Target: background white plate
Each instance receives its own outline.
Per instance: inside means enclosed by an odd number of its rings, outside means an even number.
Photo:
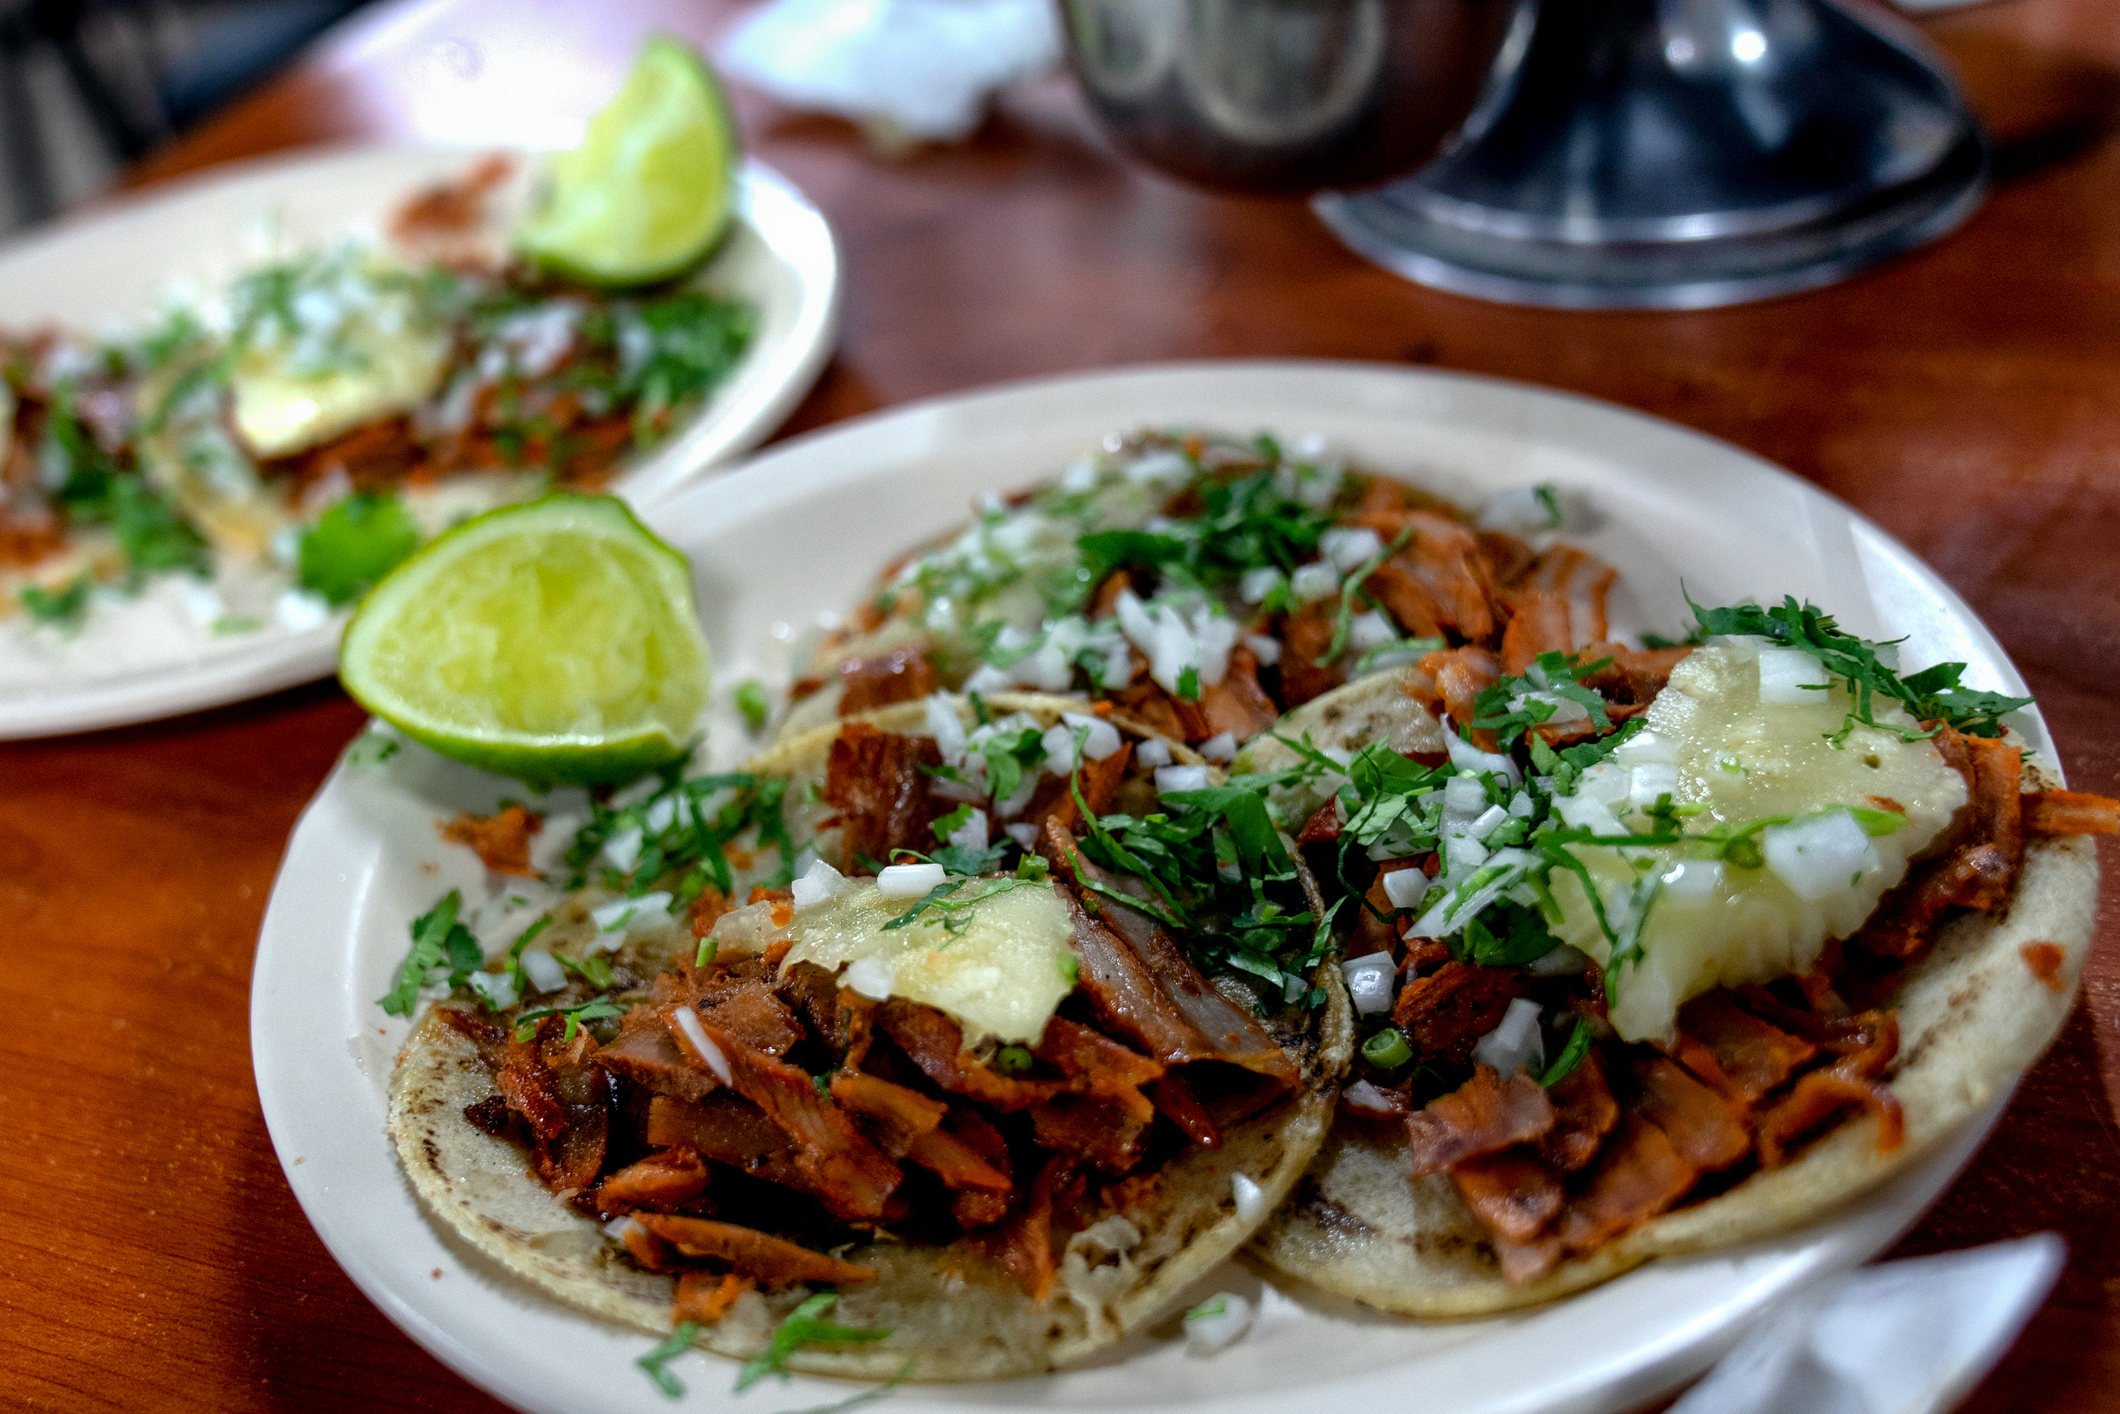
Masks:
[[[1331,363],[1231,362],[1148,368],[1029,383],[910,406],[802,437],[652,510],[656,527],[692,555],[723,685],[752,670],[778,677],[803,626],[848,603],[890,555],[962,520],[976,495],[1049,477],[1111,430],[1144,424],[1324,435],[1359,461],[1474,500],[1493,490],[1547,480],[1583,492],[1603,524],[1577,537],[1623,569],[1625,627],[1679,627],[1679,576],[1702,603],[1795,593],[1836,609],[1859,633],[1908,636],[1906,663],[1964,659],[1977,685],[2019,691],[2023,684],[1990,635],[1937,577],[1871,524],[1780,469],[1693,432],[1589,400],[1483,379]],[[434,823],[463,808],[490,809],[504,784],[409,746],[383,766],[341,764],[297,827],[265,918],[254,977],[251,1046],[265,1116],[294,1192],[333,1255],[396,1324],[467,1378],[524,1409],[561,1414],[662,1405],[632,1363],[651,1341],[569,1311],[466,1251],[418,1208],[383,1135],[384,1089],[403,1026],[376,1008],[406,947],[406,924],[449,886],[488,896],[480,866],[437,842]],[[1247,1339],[1210,1360],[1186,1356],[1168,1321],[1093,1366],[1037,1379],[975,1386],[901,1388],[890,1408],[919,1411],[1084,1408],[1119,1411],[1419,1409],[1424,1414],[1615,1410],[1652,1397],[1706,1366],[1766,1305],[1799,1286],[1872,1257],[1910,1224],[1977,1148],[1999,1106],[1929,1161],[1861,1202],[1779,1240],[1709,1257],[1658,1263],[1554,1307],[1497,1319],[1424,1325],[1377,1315],[1310,1291],[1265,1287],[1262,1316]],[[767,1410],[831,1403],[851,1388],[816,1378],[729,1397],[734,1365],[696,1352],[674,1362],[692,1408]],[[1262,1291],[1260,1275],[1233,1263],[1195,1289]],[[720,760],[743,753],[742,735],[724,728],[713,744]]]
[[[314,151],[215,169],[41,231],[0,251],[0,326],[21,331],[52,323],[92,334],[152,320],[177,288],[212,289],[280,249],[310,249],[358,235],[375,236],[393,208],[418,188],[459,174],[481,154],[469,149],[385,146]],[[18,619],[0,622],[0,739],[49,735],[159,717],[237,700],[331,673],[342,616],[312,630],[290,631],[273,622],[254,633],[215,638],[185,615],[173,585],[163,583],[134,604],[107,607],[67,641],[41,631],[32,649]],[[783,176],[753,160],[740,172],[739,223],[704,275],[710,287],[754,302],[759,320],[752,349],[689,425],[617,481],[613,488],[640,506],[666,496],[715,464],[752,448],[784,420],[820,373],[836,339],[842,284],[837,252],[823,216]]]

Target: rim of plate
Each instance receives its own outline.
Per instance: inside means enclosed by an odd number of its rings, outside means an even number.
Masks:
[[[2023,684],[1992,635],[1933,571],[1864,517],[1780,467],[1679,425],[1577,395],[1491,378],[1322,360],[1235,360],[1150,365],[1018,382],[908,404],[795,438],[651,510],[655,528],[690,550],[719,533],[752,535],[825,495],[847,499],[842,516],[866,515],[854,490],[900,484],[952,453],[996,490],[1055,473],[1062,463],[1027,460],[1144,422],[1292,432],[1367,421],[1419,433],[1474,432],[1613,466],[1615,492],[1630,477],[1665,494],[1674,514],[1728,536],[1750,528],[1717,500],[1796,506],[1815,545],[1850,555],[1838,585],[1862,590],[1868,613],[2010,691]],[[1109,1358],[1067,1371],[986,1385],[900,1387],[891,1402],[909,1414],[1077,1406],[1160,1414],[1200,1409],[1322,1411],[1376,1398],[1401,1399],[1412,1376],[1432,1414],[1602,1414],[1656,1397],[1708,1366],[1764,1312],[1799,1288],[1870,1259],[1905,1231],[1972,1157],[2007,1102],[2006,1096],[1895,1179],[1783,1236],[1732,1251],[1657,1262],[1556,1304],[1482,1321],[1419,1323],[1384,1316],[1285,1283],[1267,1299],[1253,1333],[1209,1362],[1187,1362],[1178,1342],[1137,1335]],[[559,1414],[653,1401],[632,1363],[652,1341],[563,1306],[481,1260],[426,1216],[382,1134],[381,1086],[403,1022],[363,1035],[380,1014],[362,1010],[365,906],[389,876],[375,803],[425,800],[380,790],[342,761],[298,822],[266,911],[252,984],[251,1046],[262,1108],[288,1183],[332,1256],[397,1326],[468,1380],[522,1409]],[[689,1388],[683,1407],[748,1410],[831,1403],[862,1387],[812,1376],[739,1406],[726,1392],[731,1363],[694,1352],[673,1367]],[[1375,1369],[1311,1360],[1350,1344],[1391,1351]],[[1243,1362],[1283,1356],[1335,1373],[1292,1385],[1284,1364],[1252,1368]],[[1258,1274],[1226,1265],[1190,1299],[1220,1284],[1258,1291]],[[1363,451],[1362,462],[1432,482],[1449,476]],[[878,562],[934,526],[874,536]],[[2050,761],[2044,725],[2032,709],[2024,732]],[[788,606],[790,616],[834,606],[830,601]]]
[[[755,158],[746,158],[739,172],[741,218],[796,289],[784,333],[769,343],[761,340],[685,429],[619,478],[611,488],[641,508],[667,498],[763,441],[783,422],[814,384],[835,346],[844,306],[844,270],[834,238],[822,212],[782,173]],[[332,674],[345,615],[343,610],[321,627],[274,635],[201,658],[179,658],[76,680],[49,690],[29,688],[0,696],[0,741],[59,735],[156,720],[247,699]],[[44,259],[78,239],[149,226],[172,211],[196,204],[241,204],[253,189],[291,179],[324,184],[350,166],[440,166],[500,149],[411,143],[317,145],[219,165],[115,197],[0,245],[0,270],[19,259]]]

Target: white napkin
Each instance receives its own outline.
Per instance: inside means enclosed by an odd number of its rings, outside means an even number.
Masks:
[[[772,0],[740,25],[721,48],[720,62],[727,71],[757,85],[788,104],[837,114],[861,124],[885,150],[903,150],[923,141],[954,141],[969,135],[981,120],[991,93],[1057,63],[1062,45],[1051,0]]]
[[[1760,1326],[1666,1412],[1677,1414],[1934,1414],[1952,1408],[2001,1357],[2054,1284],[2065,1260],[2065,1243],[2045,1232],[2024,1239],[1864,1268],[1807,1291]]]

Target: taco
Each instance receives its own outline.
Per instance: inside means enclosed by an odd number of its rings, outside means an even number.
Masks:
[[[1167,737],[1196,745],[1220,760],[1293,708],[1354,678],[1452,646],[1497,643],[1519,599],[1604,637],[1613,571],[1553,537],[1569,507],[1551,486],[1505,492],[1472,514],[1431,493],[1383,475],[1348,469],[1317,446],[1146,433],[1111,441],[1047,486],[1006,499],[990,496],[975,523],[899,559],[812,656],[782,727],[789,734],[941,688],[975,691],[1038,690],[1103,700]]]
[[[1253,1245],[1277,1269],[1388,1311],[1431,1317],[1478,1315],[1549,1300],[1659,1256],[1731,1246],[1799,1224],[1909,1166],[2010,1088],[2061,1029],[2092,933],[2097,863],[2088,839],[2120,825],[2120,803],[2058,790],[2001,719],[2027,701],[1962,687],[1956,663],[1901,677],[1889,649],[1843,633],[1829,616],[1795,603],[1697,611],[1699,644],[1644,650],[1551,637],[1500,655],[1463,647],[1316,700],[1238,758],[1234,770],[1312,769],[1273,794],[1319,874],[1361,900],[1343,963],[1363,1038],[1326,1151]]]
[[[519,808],[446,828],[512,879],[491,906],[531,926],[486,962],[455,898],[417,924],[398,1004],[431,980],[457,983],[411,1032],[391,1084],[390,1132],[411,1183],[436,1217],[477,1250],[555,1298],[649,1332],[682,1331],[720,1353],[846,1376],[955,1380],[1023,1375],[1080,1360],[1155,1317],[1183,1287],[1242,1246],[1317,1154],[1348,1058],[1352,1026],[1304,876],[1284,849],[1227,878],[1215,851],[1251,859],[1266,787],[1218,787],[1199,758],[1113,715],[1078,714],[1075,702],[1005,696],[905,703],[784,742],[739,773],[688,778],[673,770],[598,804],[555,867],[536,879],[534,821]],[[1185,856],[1221,890],[1172,900],[1131,823],[1153,817],[1162,859]],[[454,949],[464,972],[441,978]]]

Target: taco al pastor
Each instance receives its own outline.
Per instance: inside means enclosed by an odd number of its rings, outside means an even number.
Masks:
[[[1249,1237],[1317,1153],[1348,1057],[1352,1026],[1293,858],[1222,885],[1231,900],[1161,898],[1156,872],[1123,873],[1116,818],[1197,816],[1195,838],[1162,840],[1165,853],[1213,854],[1232,814],[1264,819],[1263,785],[1204,813],[1182,797],[1215,793],[1199,759],[1114,717],[1075,712],[1076,703],[1008,696],[904,703],[783,743],[739,775],[665,778],[597,810],[533,907],[544,923],[473,971],[411,1033],[392,1083],[390,1129],[407,1174],[435,1215],[487,1256],[574,1306],[657,1333],[689,1320],[706,1348],[752,1358],[819,1292],[835,1291],[834,1338],[800,1344],[789,1367],[852,1376],[953,1380],[1021,1375],[1078,1360],[1136,1328]],[[527,870],[522,816],[452,825],[498,868]]]
[[[1795,603],[1700,612],[1702,646],[1643,652],[1608,643],[1549,653],[1509,670],[1472,648],[1321,697],[1239,758],[1236,769],[1271,770],[1310,757],[1321,773],[1277,793],[1319,871],[1363,898],[1344,967],[1365,1036],[1325,1154],[1255,1244],[1271,1265],[1384,1309],[1428,1317],[1478,1314],[1549,1300],[1660,1255],[1735,1245],[1801,1222],[1903,1168],[2008,1089],[2060,1030],[2091,934],[2097,864],[2085,834],[2114,831],[2117,803],[2052,789],[2000,717],[2024,702],[1959,687],[1954,664],[1901,678],[1879,649]],[[1454,674],[1469,678],[1469,700],[1450,704],[1438,686]]]

